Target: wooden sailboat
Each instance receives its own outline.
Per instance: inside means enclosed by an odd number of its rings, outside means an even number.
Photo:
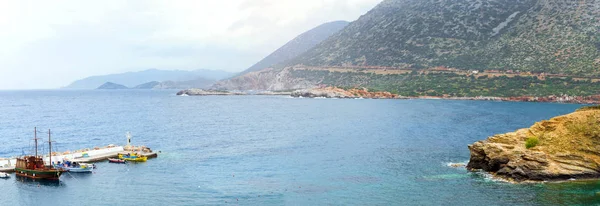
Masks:
[[[59,180],[60,175],[66,170],[58,168],[54,168],[51,163],[52,163],[52,155],[51,157],[52,150],[51,143],[50,130],[48,130],[49,156],[49,163],[47,167],[44,163],[43,156],[38,156],[38,147],[37,130],[38,129],[34,128],[35,156],[25,156],[17,158],[17,160],[15,168],[15,172],[17,176],[25,177],[33,179]]]

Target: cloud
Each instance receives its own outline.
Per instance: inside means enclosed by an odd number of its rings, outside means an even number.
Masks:
[[[18,1],[0,0],[0,65],[0,89],[59,88],[77,79],[92,75],[141,70],[149,68],[172,69],[193,69],[204,68],[240,71],[248,67],[299,34],[320,24],[336,20],[355,20],[382,0],[227,0],[223,1],[205,0],[176,0],[172,1],[144,0],[123,1],[119,0],[93,1],[66,0],[50,1]]]

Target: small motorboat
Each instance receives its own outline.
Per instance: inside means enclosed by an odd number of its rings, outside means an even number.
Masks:
[[[60,168],[72,173],[91,173],[95,167],[95,165],[91,164],[82,163],[66,161],[65,163],[59,164],[54,165],[55,168]]]
[[[0,178],[9,178],[10,176],[11,175],[6,173],[0,172]]]
[[[137,162],[145,162],[147,161],[147,157],[145,156],[139,156],[135,153],[131,154],[127,154],[123,155],[124,154],[119,154],[118,157],[119,159],[128,161]]]
[[[107,160],[110,162],[108,163],[125,163],[128,161],[121,159],[117,159],[111,158]]]

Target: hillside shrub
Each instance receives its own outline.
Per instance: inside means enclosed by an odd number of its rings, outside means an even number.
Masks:
[[[539,142],[539,141],[538,137],[529,137],[526,141],[525,145],[527,149],[529,149],[536,146]]]

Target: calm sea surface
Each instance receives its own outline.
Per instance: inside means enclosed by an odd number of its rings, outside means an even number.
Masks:
[[[188,97],[174,96],[175,91],[0,91],[0,157],[8,157],[31,152],[34,125],[40,130],[52,129],[56,149],[62,151],[114,144],[125,145],[125,132],[131,131],[134,145],[145,145],[162,153],[145,163],[123,165],[100,162],[94,174],[64,174],[58,183],[24,181],[15,177],[0,180],[0,205],[481,205],[535,205],[600,204],[600,181],[584,182],[514,185],[493,181],[481,174],[470,173],[463,169],[451,168],[446,164],[465,162],[470,158],[467,145],[492,135],[530,126],[537,121],[572,112],[581,105],[437,100],[357,100],[335,99],[296,99],[276,96]]]

